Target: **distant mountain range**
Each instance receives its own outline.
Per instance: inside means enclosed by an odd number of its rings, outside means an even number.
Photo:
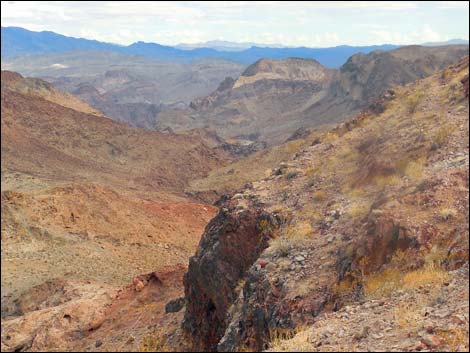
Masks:
[[[469,40],[459,39],[451,39],[447,41],[435,42],[428,42],[421,44],[424,46],[436,46],[455,45],[469,45]]]
[[[288,46],[276,43],[277,44],[264,44],[249,42],[234,42],[219,40],[214,40],[210,41],[197,43],[182,43],[175,46],[175,48],[186,50],[191,50],[197,48],[211,48],[220,51],[242,51],[248,49],[252,47],[277,48],[287,48],[293,46]]]
[[[274,48],[254,46],[240,51],[226,51],[209,48],[197,48],[186,50],[154,43],[138,42],[125,46],[80,38],[69,37],[48,31],[36,32],[17,27],[1,27],[1,53],[2,59],[30,55],[34,55],[75,50],[89,50],[112,51],[127,55],[138,55],[161,61],[178,61],[182,62],[205,58],[219,58],[245,64],[250,64],[262,58],[281,59],[292,57],[314,59],[327,67],[336,68],[344,64],[349,57],[359,52],[366,53],[376,50],[389,50],[399,47],[395,45],[353,46],[340,46],[328,48],[308,48],[304,47],[292,48]]]

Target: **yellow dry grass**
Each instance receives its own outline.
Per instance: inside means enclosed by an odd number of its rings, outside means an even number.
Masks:
[[[419,324],[422,320],[421,307],[415,302],[404,302],[406,303],[401,303],[396,307],[394,309],[394,319],[398,326],[403,329],[412,330],[417,329]]]
[[[407,272],[403,275],[403,271],[398,268],[389,268],[379,273],[374,273],[364,276],[364,292],[367,297],[378,298],[388,296],[395,291],[401,289],[414,289],[424,285],[428,285],[439,286],[448,280],[449,276],[448,272],[433,264],[428,264],[419,269]]]
[[[166,340],[161,333],[153,333],[144,337],[141,345],[140,350],[142,352],[170,352],[172,351],[168,345]]]
[[[325,191],[321,190],[317,190],[313,195],[313,200],[317,202],[325,201],[327,199],[327,195]]]

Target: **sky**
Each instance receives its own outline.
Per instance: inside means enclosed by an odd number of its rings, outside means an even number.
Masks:
[[[17,26],[36,31],[48,30],[69,36],[80,37],[127,45],[137,41],[154,42],[167,45],[175,45],[181,43],[197,43],[212,40],[223,40],[235,42],[248,42],[294,46],[325,47],[340,45],[405,44],[417,44],[426,42],[443,41],[456,38],[469,39],[469,1],[437,1],[433,2],[417,1],[352,1],[348,2],[334,1],[297,2],[269,1],[176,1],[172,2],[104,1],[97,2],[89,1],[20,1],[1,1],[1,26]]]

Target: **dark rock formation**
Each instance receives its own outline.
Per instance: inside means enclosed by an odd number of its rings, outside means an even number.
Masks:
[[[167,313],[171,313],[178,312],[182,309],[185,303],[185,298],[183,297],[182,297],[172,300],[166,304],[165,308],[165,312]]]
[[[235,300],[237,294],[235,290],[240,280],[244,278],[248,269],[256,260],[261,252],[266,248],[273,229],[277,226],[277,220],[261,208],[256,206],[250,200],[250,207],[244,208],[239,205],[235,199],[225,202],[218,215],[208,224],[202,238],[196,255],[190,259],[188,271],[184,278],[185,293],[187,304],[183,328],[192,337],[194,348],[199,350],[214,351],[227,326],[227,312]]]

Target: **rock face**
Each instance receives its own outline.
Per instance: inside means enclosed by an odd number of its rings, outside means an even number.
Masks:
[[[236,297],[235,288],[262,251],[268,246],[268,240],[277,224],[276,219],[250,202],[248,207],[242,209],[241,203],[248,200],[231,200],[225,202],[219,213],[208,225],[202,238],[196,255],[190,259],[188,272],[184,278],[185,294],[187,301],[187,305],[183,327],[193,337],[194,349],[214,351],[227,326],[226,314]]]

